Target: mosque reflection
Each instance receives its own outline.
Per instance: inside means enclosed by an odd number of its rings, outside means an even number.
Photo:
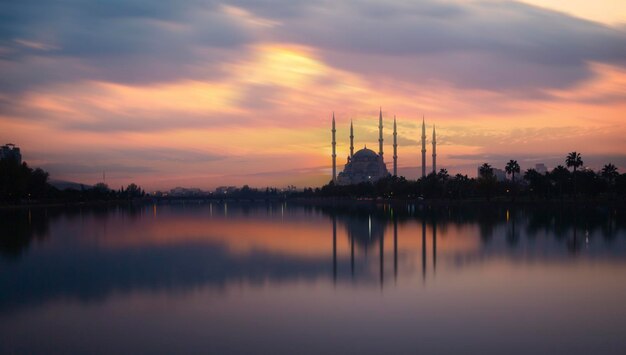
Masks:
[[[332,276],[335,283],[348,266],[351,280],[369,276],[370,270],[360,270],[367,275],[359,275],[355,265],[364,260],[371,264],[376,255],[378,281],[382,287],[391,268],[394,281],[398,278],[399,238],[401,243],[420,241],[419,252],[421,278],[425,280],[429,274],[436,275],[438,254],[438,229],[441,224],[445,235],[452,228],[463,226],[476,226],[481,243],[479,249],[470,253],[455,255],[458,263],[483,259],[487,256],[503,254],[513,258],[562,258],[561,250],[572,256],[576,256],[584,250],[588,257],[597,257],[603,255],[624,255],[624,250],[614,242],[626,227],[620,217],[621,210],[604,207],[580,209],[563,207],[557,208],[551,207],[519,208],[504,206],[493,208],[461,208],[457,207],[427,208],[411,205],[389,206],[370,206],[361,208],[325,207],[318,208],[332,220]],[[342,251],[338,246],[338,239],[345,235],[349,252],[349,265],[342,265],[340,255]],[[419,224],[418,233],[403,234],[399,237],[398,224]],[[606,248],[599,247],[598,235],[602,237]],[[385,256],[393,258],[392,266],[385,262]],[[462,237],[472,240],[472,232]],[[594,246],[590,245],[590,238],[595,239]]]
[[[398,279],[398,216],[394,215],[393,208],[390,208],[390,218],[386,219],[369,211],[353,212],[347,215],[331,211],[333,245],[332,249],[333,271],[333,280],[337,282],[338,266],[337,231],[338,225],[345,227],[346,235],[348,239],[350,262],[350,275],[354,281],[355,275],[355,254],[355,249],[362,251],[362,257],[366,259],[371,255],[378,253],[378,267],[379,282],[382,288],[385,281],[385,239],[388,228],[391,224],[392,241],[393,273],[394,280]],[[437,222],[434,218],[429,221],[421,219],[421,267],[422,279],[426,278],[428,258],[428,244],[427,239],[431,239],[432,249],[432,268],[435,273],[437,264]],[[430,236],[427,232],[427,224],[430,224]]]

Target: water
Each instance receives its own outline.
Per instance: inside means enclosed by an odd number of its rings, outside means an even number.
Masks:
[[[464,208],[421,209],[413,205],[368,205],[342,208],[299,206],[292,203],[250,204],[204,202],[137,206],[3,211],[0,218],[0,353],[104,353],[108,354],[171,353],[341,354],[468,353],[495,354],[626,353],[626,227],[623,212],[603,207],[576,211],[558,208],[529,209],[483,206]]]

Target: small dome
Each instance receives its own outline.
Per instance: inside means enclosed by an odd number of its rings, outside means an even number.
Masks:
[[[378,154],[371,150],[367,148],[364,148],[354,153],[353,158],[352,160],[356,160],[363,159],[363,158],[374,159],[378,157]]]

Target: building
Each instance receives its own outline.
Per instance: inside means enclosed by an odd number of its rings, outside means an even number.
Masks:
[[[390,175],[384,162],[383,141],[383,125],[382,108],[379,112],[379,149],[378,153],[366,147],[354,153],[354,133],[352,121],[350,124],[350,152],[345,165],[343,171],[337,174],[336,163],[336,138],[335,117],[333,112],[332,121],[332,127],[331,131],[332,135],[332,180],[335,184],[342,185],[357,184],[363,182],[373,182]],[[393,126],[393,176],[398,176],[397,166],[398,157],[397,150],[397,131],[396,118],[394,115]],[[426,130],[425,121],[423,117],[422,128],[422,177],[426,177]],[[435,128],[433,125],[432,140],[432,169],[433,173],[437,173],[436,156],[436,135]]]
[[[11,143],[6,144],[0,147],[0,160],[8,159],[12,159],[16,161],[20,165],[22,161],[21,151],[20,153],[20,148]]]
[[[337,184],[342,185],[357,184],[363,182],[373,182],[390,175],[387,169],[382,156],[365,147],[357,152],[351,157],[348,157],[343,172],[340,172],[337,178]]]
[[[493,173],[497,181],[502,182],[506,180],[507,178],[507,174],[505,170],[497,168],[493,168]]]
[[[333,170],[333,180],[336,184],[343,185],[357,184],[364,182],[374,182],[385,177],[390,176],[384,161],[383,142],[383,127],[382,108],[379,113],[379,152],[377,153],[365,147],[354,153],[354,133],[352,121],[350,127],[350,152],[343,170],[337,177],[336,172],[336,160],[335,119],[333,113],[332,130]],[[397,137],[395,117],[394,118],[394,174],[397,174]]]

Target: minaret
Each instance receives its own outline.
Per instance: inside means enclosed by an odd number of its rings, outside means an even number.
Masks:
[[[394,114],[393,133],[393,175],[397,177],[397,135],[396,118]]]
[[[353,157],[354,152],[353,137],[354,139],[353,130],[353,124],[351,119],[350,130],[350,159],[354,158]]]
[[[422,151],[421,149],[422,157],[422,177],[426,177],[426,138],[425,123],[424,118],[423,116],[422,133],[421,141],[422,143]]]
[[[433,125],[433,129],[432,146],[433,151],[432,155],[433,163],[433,173],[437,173],[436,164],[436,140],[435,125]]]
[[[332,124],[332,128],[331,133],[332,131],[332,180],[335,185],[336,182],[336,140],[335,135],[336,131],[335,126],[335,120],[334,113],[333,111]]]
[[[382,108],[380,109],[379,120],[379,154],[382,159],[383,157],[383,125],[382,112]]]

